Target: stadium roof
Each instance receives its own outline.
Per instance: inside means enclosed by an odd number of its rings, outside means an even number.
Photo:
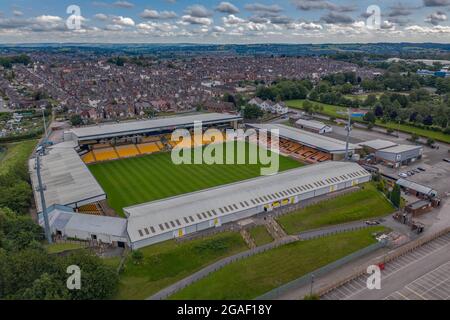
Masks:
[[[127,220],[122,218],[105,216],[101,216],[85,214],[79,214],[69,210],[67,207],[56,206],[56,207],[50,209],[48,214],[49,218],[49,222],[51,229],[80,231],[96,234],[105,234],[118,237],[127,237],[126,228]],[[39,216],[39,224],[44,227],[44,220],[41,213]]]
[[[257,178],[206,190],[126,208],[124,210],[128,217],[128,233],[131,241],[135,242],[168,232],[172,232],[188,226],[211,220],[227,215],[285,199],[339,183],[353,181],[357,179],[370,176],[370,174],[356,163],[334,162],[325,162],[313,166],[309,166],[287,171],[276,175]]]
[[[437,195],[437,191],[436,191],[431,188],[406,179],[400,179],[395,183],[401,186],[416,191],[429,196],[435,196]]]
[[[422,146],[410,145],[397,145],[399,146],[394,146],[392,147],[380,150],[382,152],[387,153],[391,153],[396,154],[400,153],[414,150],[423,149],[423,147]]]
[[[238,115],[223,114],[215,113],[203,113],[205,114],[200,114],[162,118],[160,119],[135,121],[101,125],[78,128],[71,129],[71,132],[76,136],[78,140],[83,140],[107,138],[128,135],[139,134],[156,131],[186,127],[192,127],[195,121],[201,121],[205,125],[221,123],[237,120],[242,120],[242,117]]]
[[[47,149],[48,153],[41,158],[41,171],[42,181],[45,187],[44,193],[47,207],[54,205],[58,205],[71,206],[81,202],[87,201],[88,204],[90,199],[94,199],[97,201],[102,198],[106,198],[105,193],[75,150],[75,143],[71,141],[57,144]],[[36,204],[39,213],[42,210],[40,195],[37,190],[38,184],[37,179],[37,175],[35,167],[36,159],[32,158],[29,162],[29,168],[31,172],[31,176]]]
[[[346,143],[340,140],[296,128],[280,124],[250,124],[250,126],[260,129],[264,129],[268,130],[277,129],[279,130],[279,136],[285,138],[296,141],[304,145],[324,151],[330,153],[345,153],[346,147]],[[349,144],[349,150],[361,149],[361,147],[353,144]]]
[[[368,147],[375,150],[379,150],[388,148],[399,145],[395,143],[387,140],[375,139],[377,140],[372,140],[360,143],[359,144],[359,145]]]

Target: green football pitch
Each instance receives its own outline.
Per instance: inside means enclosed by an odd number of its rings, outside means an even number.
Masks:
[[[108,203],[119,215],[123,215],[123,208],[156,200],[227,184],[260,176],[260,168],[269,166],[257,164],[237,164],[227,165],[217,164],[209,165],[205,164],[197,165],[191,165],[187,164],[175,165],[172,161],[170,152],[150,155],[90,165],[89,168],[108,196]],[[302,164],[290,158],[279,156],[279,170],[284,171],[302,166]]]

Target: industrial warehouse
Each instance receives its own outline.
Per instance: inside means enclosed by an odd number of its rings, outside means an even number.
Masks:
[[[368,152],[373,154],[375,156],[375,160],[389,166],[396,168],[400,167],[402,165],[407,165],[421,159],[423,152],[423,146],[411,145],[399,145],[393,142],[385,140],[378,139],[361,143],[359,145],[365,148]]]

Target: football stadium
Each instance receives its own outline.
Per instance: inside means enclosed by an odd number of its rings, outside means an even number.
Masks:
[[[48,147],[41,157],[41,178],[44,185],[45,206],[52,233],[58,237],[92,240],[119,246],[127,246],[136,249],[170,239],[177,238],[211,228],[216,228],[228,223],[354,186],[369,181],[372,175],[355,163],[339,161],[345,153],[345,144],[340,141],[309,132],[281,125],[245,125],[239,115],[208,113],[157,119],[99,125],[72,129],[64,133],[64,142]],[[175,148],[186,150],[206,148],[213,144],[243,144],[247,155],[262,129],[277,129],[279,133],[279,173],[271,176],[261,176],[262,164],[189,164],[175,165],[171,158],[171,151]],[[44,223],[36,166],[36,158],[31,158],[29,165],[40,224]],[[226,129],[246,128],[251,128],[253,133],[241,140],[227,140],[225,133]],[[200,120],[204,130],[214,128],[221,134],[212,138],[204,135],[196,136],[195,125]],[[190,132],[189,141],[171,141],[172,133],[177,129],[185,129]],[[271,154],[270,143],[274,137],[269,137],[266,153]],[[357,152],[358,147],[350,144],[350,153]]]

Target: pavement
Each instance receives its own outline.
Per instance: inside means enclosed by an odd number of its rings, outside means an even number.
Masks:
[[[389,299],[396,296],[396,292],[407,290],[415,284],[419,283],[423,286],[423,279],[427,277],[433,277],[436,272],[438,273],[442,283],[450,280],[450,274],[443,275],[435,270],[442,268],[447,268],[447,265],[450,261],[450,233],[447,234],[428,243],[390,262],[386,263],[385,268],[381,273],[381,289],[377,290],[372,290],[368,289],[366,284],[368,275],[363,275],[339,287],[323,296],[322,299],[327,300],[378,300]],[[441,283],[430,282],[426,284],[431,290]],[[412,294],[409,298],[414,298]]]

